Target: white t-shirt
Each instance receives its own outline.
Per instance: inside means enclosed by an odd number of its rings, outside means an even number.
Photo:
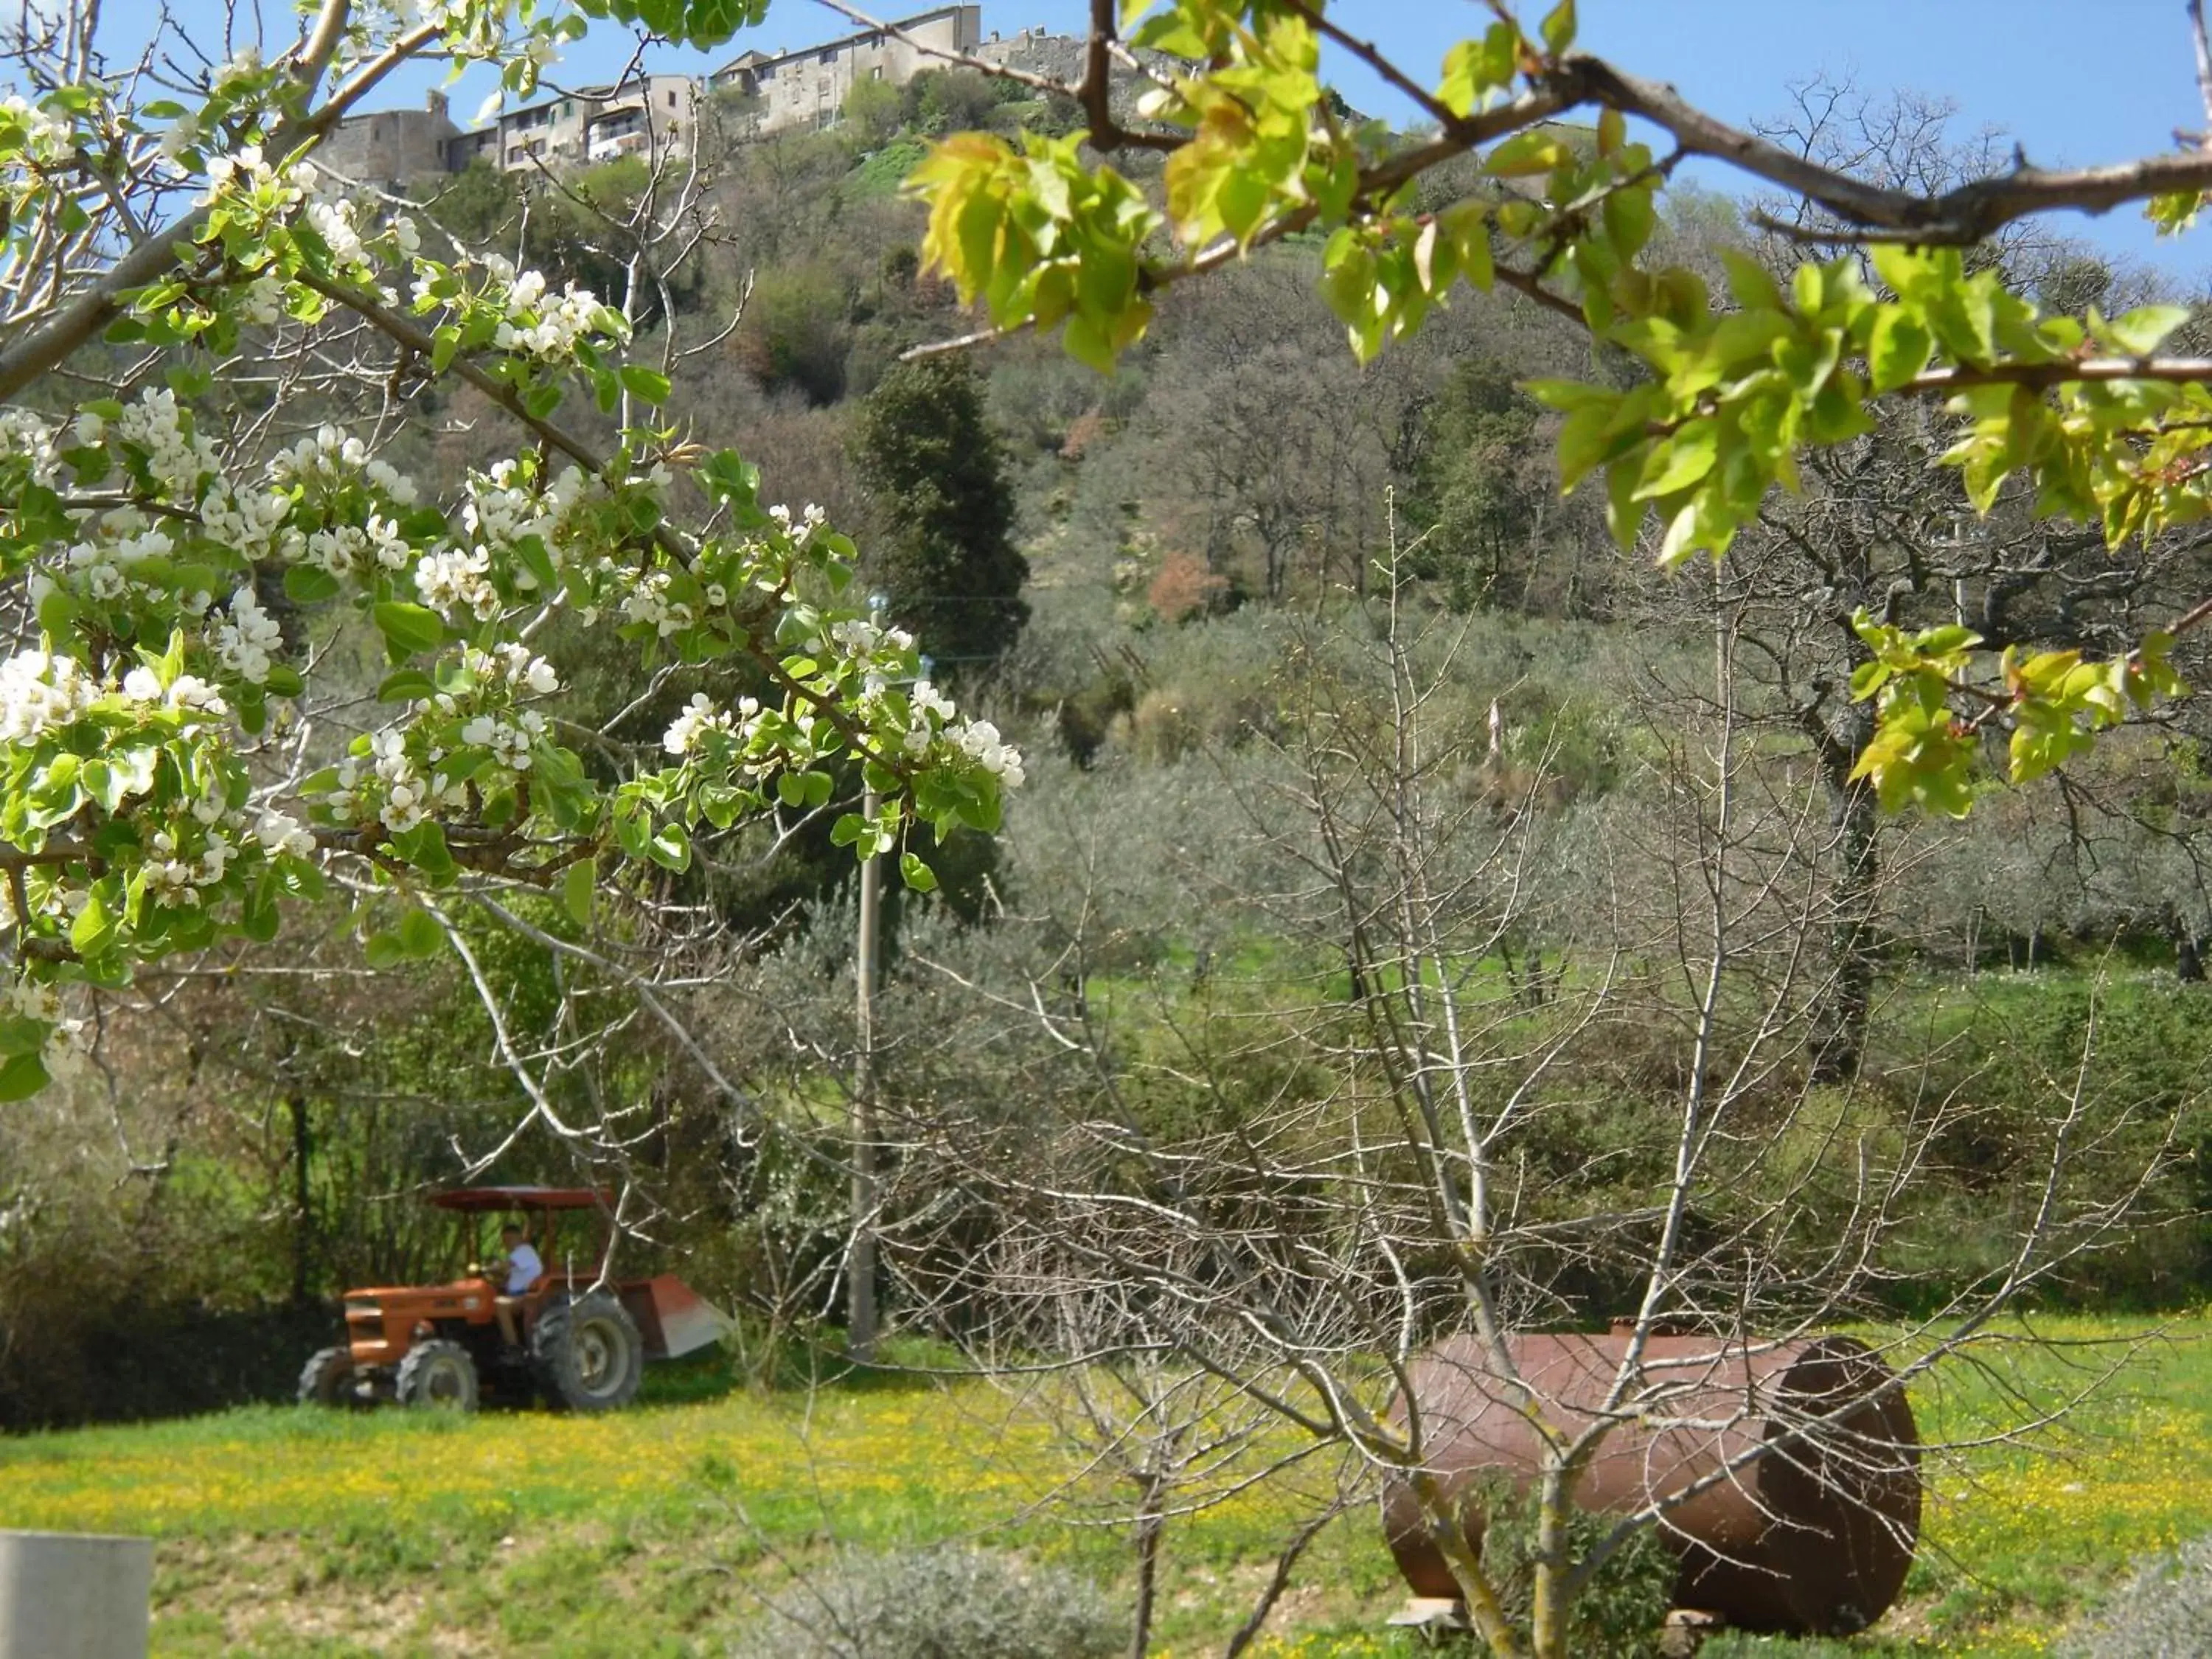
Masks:
[[[525,1293],[544,1271],[541,1259],[532,1247],[526,1241],[517,1244],[508,1257],[509,1268],[504,1293],[512,1296]]]

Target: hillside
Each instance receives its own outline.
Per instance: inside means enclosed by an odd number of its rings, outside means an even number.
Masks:
[[[13,1524],[155,1534],[161,1652],[802,1654],[770,1629],[966,1599],[1142,1653],[1411,1654],[1378,1625],[1403,1594],[1373,1523],[1377,1488],[1426,1466],[1389,1425],[1432,1340],[1519,1332],[1622,1343],[1620,1433],[1649,1431],[1680,1404],[1646,1340],[1864,1338],[1835,1373],[1913,1400],[1933,1503],[1905,1597],[1876,1632],[1792,1653],[2038,1652],[2122,1583],[2129,1560],[2204,1534],[2212,1242],[2212,724],[2203,699],[2152,697],[2145,663],[2212,675],[2207,636],[2151,632],[2205,610],[2212,546],[2184,517],[2119,546],[2054,514],[2061,483],[1962,482],[1941,409],[1874,418],[1778,390],[1749,423],[1788,463],[1782,489],[1746,464],[1728,557],[1667,568],[1645,503],[1729,478],[1703,405],[1666,422],[1638,412],[1655,369],[1561,298],[1472,285],[1363,366],[1333,305],[1353,234],[1291,230],[1217,270],[1148,278],[1146,328],[1104,374],[1033,331],[994,331],[927,262],[911,173],[947,133],[1060,140],[1085,118],[1073,100],[964,70],[855,84],[836,121],[532,179],[481,164],[372,204],[452,265],[404,303],[466,320],[368,347],[297,301],[158,381],[153,322],[120,320],[19,411],[18,497],[83,590],[20,585],[17,735],[45,742],[3,907],[61,988],[24,988],[1,1036],[0,1300],[0,1511]],[[419,1412],[429,1370],[364,1372],[381,1413],[295,1407],[301,1364],[392,1287],[487,1277],[501,1216],[426,1204],[441,1188],[592,1187],[612,1254],[556,1232],[550,1318],[593,1269],[675,1273],[731,1316],[719,1346],[654,1376],[632,1413]],[[1769,353],[1744,380],[1859,386],[1833,338],[1818,363],[1757,302],[1865,281],[1722,198],[1672,186],[1646,222],[1606,197],[1680,304]],[[244,679],[234,778],[138,751],[111,766],[70,721],[178,732],[232,708],[151,622],[109,624],[93,583],[198,582],[190,538],[249,509],[201,478],[200,432],[222,427],[295,526],[188,606]],[[2055,237],[1994,240],[1970,279],[2128,332],[2161,284]],[[1929,677],[1922,750],[2063,761],[2017,785],[1869,768],[1879,696]],[[1869,101],[1857,137],[1931,191],[1976,173],[1981,152],[1917,105]],[[556,1366],[474,1312],[374,1340],[447,1347],[449,1400]],[[149,516],[129,467],[65,516],[53,477],[147,428],[192,493]],[[1407,226],[1535,209],[1464,155],[1405,185]],[[1812,1405],[1744,1385],[1723,1429],[1802,1413],[1823,1480],[1888,1467]],[[159,788],[184,833],[75,842],[47,830]],[[1522,135],[1562,179],[1620,151],[1612,111]],[[1592,1569],[1626,1625],[1672,1566],[1647,1540]],[[2030,684],[2081,676],[2112,729],[2033,726]],[[1364,166],[1425,143],[1325,105]],[[228,861],[267,855],[233,930],[210,921]],[[1919,652],[2001,676],[1971,717]],[[2212,319],[2176,301],[2159,339],[2212,359]],[[150,915],[159,948],[111,964],[100,949]],[[91,630],[97,675],[52,653],[61,625]],[[1161,153],[1133,143],[1115,164],[1160,194]],[[872,1303],[891,1364],[853,1369]],[[1994,369],[1989,406],[2042,405]],[[247,814],[289,791],[315,823]],[[1646,443],[1650,477],[1595,474]],[[586,373],[546,367],[589,333]]]

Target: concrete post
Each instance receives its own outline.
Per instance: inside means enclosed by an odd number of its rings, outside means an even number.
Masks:
[[[143,1659],[148,1651],[154,1543],[147,1538],[0,1530],[0,1659]]]

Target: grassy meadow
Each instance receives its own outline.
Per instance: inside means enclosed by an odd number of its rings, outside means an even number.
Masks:
[[[986,1382],[893,1376],[769,1392],[731,1389],[703,1365],[659,1377],[647,1407],[601,1419],[502,1413],[467,1420],[252,1407],[193,1419],[0,1439],[0,1520],[9,1526],[150,1534],[158,1539],[155,1652],[161,1656],[417,1654],[674,1656],[720,1652],[769,1595],[830,1561],[836,1547],[891,1548],[955,1538],[1016,1549],[1113,1583],[1126,1574],[1125,1543],[1111,1528],[1067,1525],[1049,1499],[1093,1487],[1084,1453]],[[1935,1494],[1907,1599],[1875,1632],[1848,1643],[1741,1644],[1759,1654],[2037,1654],[2136,1556],[2212,1527],[2212,1316],[2175,1322],[2038,1454],[2004,1446],[1930,1468]],[[1158,1652],[1178,1658],[1218,1651],[1267,1577],[1275,1550],[1332,1477],[1310,1462],[1170,1527]],[[1364,1502],[1335,1522],[1307,1553],[1259,1651],[1278,1656],[1411,1654],[1413,1644],[1379,1629],[1403,1593]],[[1916,1402],[1929,1437],[1976,1437],[2014,1419],[2006,1397],[2020,1387],[2049,1397],[2094,1368],[2123,1325],[2067,1318],[2037,1328],[2082,1346],[2071,1364],[2019,1348],[1986,1375],[1964,1375]]]

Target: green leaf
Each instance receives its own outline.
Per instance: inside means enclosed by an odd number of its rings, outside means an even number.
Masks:
[[[1484,164],[1485,171],[1499,178],[1528,177],[1549,173],[1572,155],[1571,150],[1547,128],[1526,129],[1503,141],[1491,151]]]
[[[27,1015],[0,1016],[0,1058],[40,1054],[53,1028],[48,1022]]]
[[[651,836],[651,820],[649,815],[634,798],[618,800],[613,817],[613,823],[617,845],[626,857],[635,860],[645,857]]]
[[[654,834],[646,849],[647,856],[653,861],[673,872],[681,872],[688,868],[690,860],[690,847],[688,836],[680,824],[671,823],[663,826]]]
[[[103,902],[97,886],[88,891],[86,902],[75,919],[70,928],[70,944],[82,956],[95,955],[106,945],[115,933],[115,920]]]
[[[436,954],[445,945],[445,930],[428,910],[418,907],[409,909],[401,918],[396,934],[403,950],[410,957],[425,957]]]
[[[617,372],[623,390],[647,403],[657,405],[666,401],[671,392],[671,381],[666,375],[643,365],[626,364]]]
[[[408,959],[408,953],[404,944],[396,933],[387,932],[373,934],[364,943],[364,955],[367,963],[373,970],[384,971],[398,966]]]
[[[1576,0],[1560,0],[1540,24],[1540,33],[1549,53],[1554,58],[1565,53],[1572,45],[1577,33]]]
[[[1863,701],[1877,693],[1895,672],[1889,665],[1878,661],[1870,661],[1861,665],[1853,671],[1850,682],[1850,691],[1853,701]]]
[[[595,866],[592,860],[583,860],[569,866],[563,876],[561,897],[564,910],[580,927],[588,927],[592,921],[595,882]]]
[[[380,683],[376,695],[380,702],[397,702],[431,698],[436,694],[437,687],[431,676],[422,669],[412,667],[403,667],[388,675]]]
[[[1884,307],[1875,313],[1869,348],[1869,366],[1872,389],[1878,393],[1887,392],[1912,380],[1925,369],[1933,353],[1933,336],[1917,319],[1899,307]]]
[[[78,613],[76,602],[65,588],[56,586],[46,593],[38,605],[38,618],[40,629],[45,633],[59,637],[66,635],[72,627]]]
[[[1648,241],[1655,223],[1654,192],[1649,185],[1617,188],[1606,196],[1601,212],[1607,235],[1619,256],[1624,261],[1632,260]]]
[[[1373,317],[1377,266],[1372,252],[1356,246],[1325,275],[1322,281],[1323,295],[1334,314],[1350,328],[1360,328]]]
[[[1444,234],[1455,240],[1461,270],[1469,283],[1480,292],[1490,292],[1495,280],[1492,252],[1484,207],[1475,201],[1454,204],[1437,216]]]
[[[14,1102],[29,1098],[41,1091],[51,1079],[38,1054],[15,1054],[0,1064],[0,1103]]]
[[[2128,355],[2147,356],[2154,353],[2166,337],[2191,318],[2189,308],[2171,305],[2150,305],[2136,308],[2118,318],[2107,320],[2100,333],[2113,345]]]
[[[445,642],[445,627],[438,614],[421,605],[409,603],[383,602],[374,605],[373,619],[396,657],[434,651]]]
[[[1751,256],[1726,247],[1720,250],[1720,257],[1727,272],[1730,291],[1745,311],[1785,311],[1789,308],[1771,275]]]
[[[264,871],[245,897],[240,917],[240,930],[246,937],[258,943],[270,943],[280,932],[281,918],[276,900],[280,889],[272,872]]]
[[[427,820],[409,830],[394,833],[390,839],[392,846],[402,859],[433,878],[449,876],[455,867],[440,824],[435,820]]]
[[[939,884],[938,878],[925,861],[917,854],[909,851],[902,854],[900,860],[901,875],[907,887],[919,892],[927,893],[937,890]]]
[[[337,579],[319,567],[304,564],[296,564],[287,568],[283,579],[283,589],[288,597],[302,605],[323,603],[337,597],[343,591]]]
[[[1648,500],[1673,494],[1701,480],[1711,471],[1718,457],[1720,429],[1717,421],[1710,416],[1693,419],[1684,425],[1672,438],[1655,447],[1647,462],[1635,494],[1635,499]]]

